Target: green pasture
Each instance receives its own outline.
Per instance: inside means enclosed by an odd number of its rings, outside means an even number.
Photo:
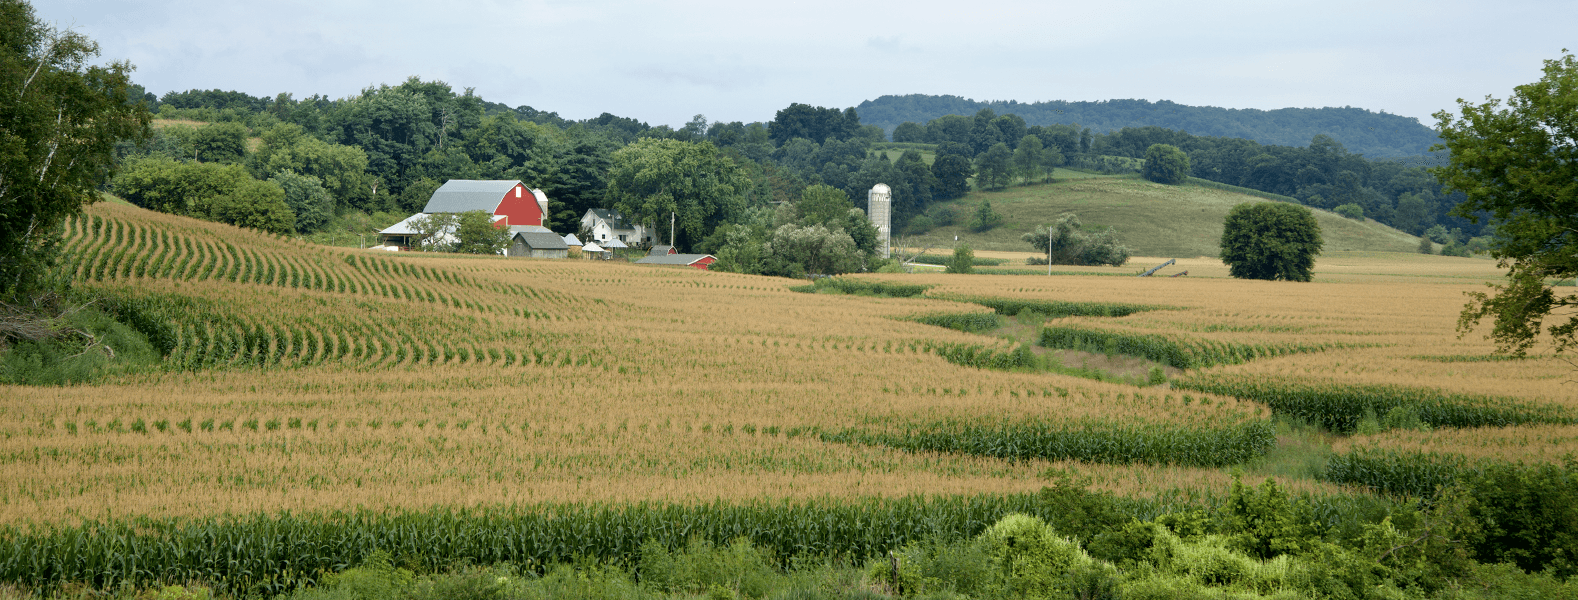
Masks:
[[[1192,184],[1172,186],[1153,183],[1132,175],[1104,175],[1057,169],[1054,182],[1011,187],[995,191],[972,191],[967,197],[953,202],[959,209],[960,219],[955,225],[937,228],[925,235],[952,242],[953,235],[976,250],[1027,251],[1031,248],[1019,239],[1022,234],[1058,218],[1064,211],[1077,214],[1086,229],[1115,228],[1118,238],[1137,255],[1181,257],[1217,256],[1222,224],[1227,212],[1238,203],[1270,201],[1259,197]],[[1415,252],[1418,238],[1373,221],[1358,222],[1326,211],[1314,211],[1323,231],[1326,251]],[[968,229],[969,217],[983,201],[990,201],[994,210],[1005,217],[1002,225],[979,234]]]

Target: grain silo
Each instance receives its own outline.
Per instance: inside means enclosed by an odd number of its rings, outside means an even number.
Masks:
[[[868,192],[868,215],[877,231],[878,243],[878,250],[885,259],[891,257],[891,191],[888,185],[878,183]]]

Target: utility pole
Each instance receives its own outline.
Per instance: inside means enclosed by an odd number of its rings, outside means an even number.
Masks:
[[[672,248],[675,244],[675,212],[671,211],[671,236],[670,245]]]

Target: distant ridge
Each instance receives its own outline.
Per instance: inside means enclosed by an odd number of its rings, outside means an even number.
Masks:
[[[1013,101],[977,101],[957,96],[913,94],[900,96],[888,95],[863,102],[856,107],[862,124],[882,126],[889,133],[901,122],[910,121],[923,125],[932,119],[951,114],[970,116],[988,107],[998,114],[1017,114],[1029,125],[1078,124],[1099,133],[1123,128],[1153,126],[1186,131],[1194,135],[1250,139],[1262,144],[1304,147],[1317,134],[1325,134],[1342,143],[1347,150],[1375,159],[1425,155],[1438,140],[1434,131],[1412,118],[1351,107],[1260,109],[1233,109],[1205,106],[1189,106],[1171,102],[1124,99],[1090,102],[1051,101],[1028,103]]]

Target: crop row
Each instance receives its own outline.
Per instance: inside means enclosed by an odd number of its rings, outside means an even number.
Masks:
[[[927,341],[924,347],[925,351],[936,355],[953,364],[969,367],[988,369],[1007,370],[1036,367],[1038,363],[1027,345],[1019,344],[1010,350],[978,344],[954,343],[943,343]]]
[[[896,431],[871,431],[851,428],[822,435],[823,441],[893,447],[912,452],[947,452],[1008,459],[1076,460],[1109,464],[1166,464],[1206,467],[1216,467],[1241,463],[1263,455],[1276,441],[1271,423],[1259,419],[1225,423],[1214,426],[1089,419],[1062,421],[1029,419],[1009,421],[989,422],[951,420],[907,425]]]
[[[1502,427],[1514,425],[1543,423],[1564,424],[1578,422],[1574,417],[1560,407],[1538,404],[1520,398],[1473,394],[1451,393],[1429,388],[1379,384],[1363,385],[1321,380],[1317,381],[1264,375],[1249,376],[1217,374],[1202,374],[1172,381],[1175,388],[1233,396],[1262,403],[1277,412],[1339,432],[1352,432],[1367,414],[1382,415],[1397,407],[1410,408],[1419,415],[1421,422],[1436,427]]]
[[[452,291],[489,292],[556,304],[575,304],[574,297],[517,285],[486,284],[446,269],[428,267],[390,258],[283,247],[266,250],[247,244],[238,245],[208,235],[186,235],[164,228],[118,219],[92,216],[78,219],[66,246],[67,271],[79,282],[96,282],[146,278],[186,281],[224,281],[276,287],[373,296],[437,303],[484,310],[483,303],[433,292],[432,286],[449,286]]]
[[[993,330],[1002,326],[1005,321],[1002,317],[994,313],[942,313],[934,314],[913,316],[908,319],[920,323],[948,328],[970,333],[979,333]]]
[[[918,297],[933,286],[927,285],[906,284],[841,277],[828,277],[816,280],[813,284],[789,287],[792,291],[806,293],[820,293],[891,297]]]
[[[951,295],[932,296],[941,299],[976,304],[991,308],[1000,315],[1014,316],[1024,312],[1033,312],[1048,318],[1059,318],[1073,316],[1108,317],[1122,317],[1141,312],[1165,309],[1163,306],[1121,303],[1045,300],[949,294]]]
[[[1045,347],[1086,351],[1094,353],[1117,354],[1141,357],[1180,369],[1193,369],[1225,364],[1240,364],[1254,359],[1299,353],[1323,351],[1337,346],[1330,344],[1307,344],[1295,343],[1273,344],[1248,344],[1150,334],[1139,334],[1054,325],[1042,327],[1038,344]]]
[[[325,310],[319,315],[300,305],[281,302],[271,311],[226,311],[214,303],[188,296],[106,288],[102,291],[109,306],[129,324],[144,333],[165,358],[163,366],[169,370],[182,371],[229,366],[308,365],[326,363],[377,365],[466,362],[486,362],[502,366],[533,364],[574,365],[602,363],[596,354],[576,354],[548,347],[543,335],[528,330],[511,336],[494,324],[450,313],[406,318],[401,312],[357,317],[344,310]]]
[[[928,498],[924,497],[813,503],[768,502],[690,506],[643,504],[617,506],[574,504],[429,511],[267,515],[197,520],[145,519],[41,528],[0,528],[0,579],[40,589],[79,581],[103,590],[127,583],[143,588],[152,584],[203,581],[239,594],[271,595],[316,582],[319,576],[357,565],[378,549],[421,571],[436,571],[460,561],[482,564],[511,563],[533,568],[576,559],[596,559],[618,564],[632,564],[642,543],[651,539],[675,549],[697,537],[721,544],[742,536],[786,559],[798,556],[840,556],[861,560],[925,537],[973,536],[1007,513],[1021,512],[1045,516],[1050,507],[1031,494]]]
[[[1438,488],[1446,487],[1479,470],[1474,463],[1461,456],[1429,452],[1402,452],[1387,449],[1357,448],[1352,451],[1333,455],[1328,461],[1320,478],[1336,483],[1359,485],[1387,493],[1426,498],[1433,497]]]
[[[947,265],[954,257],[950,255],[920,254],[909,261],[915,263],[931,265]],[[998,266],[1007,263],[1009,259],[996,258],[972,257],[971,262],[972,266]]]

